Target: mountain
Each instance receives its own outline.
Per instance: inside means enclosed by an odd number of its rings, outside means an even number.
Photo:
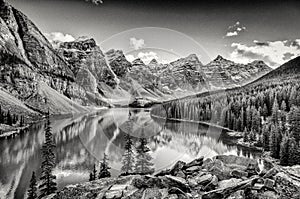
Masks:
[[[79,112],[88,110],[85,106],[122,106],[130,104],[138,99],[150,103],[163,101],[193,94],[222,87],[221,83],[225,83],[225,87],[232,87],[243,84],[266,73],[271,69],[261,61],[253,62],[245,65],[232,62],[219,56],[207,65],[203,65],[195,53],[167,64],[163,64],[154,59],[147,65],[139,59],[129,62],[122,51],[113,49],[103,53],[93,38],[81,37],[71,42],[55,43],[55,49],[32,21],[22,13],[4,1],[0,0],[0,69],[1,73],[0,80],[0,87],[2,91],[16,99],[36,114],[43,114],[48,108],[51,114],[57,114]]]
[[[209,81],[213,87],[219,87],[221,86],[226,88],[231,87],[240,86],[252,81],[258,78],[271,71],[272,69],[268,66],[262,61],[254,61],[245,65],[243,64],[236,63],[232,61],[226,59],[219,55],[216,59],[204,66],[202,68],[204,72],[207,76]]]
[[[0,37],[0,68],[1,72],[0,83],[0,87],[4,92],[8,93],[19,100],[23,105],[27,106],[28,99],[36,99],[40,82],[44,82],[48,86],[57,91],[50,98],[61,98],[66,96],[71,100],[67,102],[70,107],[74,107],[72,101],[76,101],[78,105],[87,100],[85,90],[75,82],[75,76],[68,64],[57,52],[36,26],[24,14],[13,7],[6,2],[2,0],[0,2],[0,26],[1,30]],[[36,106],[38,104],[32,104],[29,108],[38,114],[42,112],[44,113],[43,110],[38,110],[40,105]],[[59,107],[54,107],[58,104],[52,103],[50,110],[59,110]],[[60,112],[49,112],[52,114],[60,114]],[[44,102],[48,100],[43,97]]]
[[[287,62],[275,69],[269,73],[256,80],[255,82],[258,82],[270,79],[288,79],[295,78],[299,77],[300,73],[300,56],[297,57]]]

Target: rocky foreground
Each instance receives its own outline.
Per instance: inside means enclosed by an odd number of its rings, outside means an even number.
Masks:
[[[184,198],[220,199],[224,198],[229,199],[259,198],[257,199],[290,198],[300,198],[300,166],[288,167],[282,167],[275,164],[268,160],[264,160],[264,169],[260,170],[256,160],[234,156],[219,155],[211,159],[204,160],[202,157],[189,163],[179,161],[170,169],[151,175],[138,175],[122,176],[114,178],[108,178],[80,184],[67,186],[57,193],[48,198],[94,198],[117,199],[126,198],[135,199],[158,198],[171,199]]]

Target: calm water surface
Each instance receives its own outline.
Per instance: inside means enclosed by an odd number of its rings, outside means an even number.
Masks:
[[[118,175],[125,144],[124,135],[128,133],[137,138],[147,136],[156,170],[160,170],[170,166],[179,160],[188,161],[201,156],[210,157],[220,154],[231,154],[256,158],[260,157],[258,153],[232,145],[224,132],[219,129],[194,123],[165,121],[161,119],[151,119],[149,110],[143,109],[133,109],[124,108],[106,110],[90,115],[82,115],[65,119],[52,119],[51,123],[56,145],[55,153],[56,155],[56,166],[54,173],[57,177],[57,182],[60,190],[65,185],[88,181],[89,173],[95,163],[97,164],[102,157],[104,152],[108,154],[109,160],[113,175]],[[28,187],[32,171],[36,171],[39,177],[41,162],[41,148],[44,141],[44,123],[40,123],[32,126],[29,131],[21,136],[12,139],[0,140],[0,198],[23,198]]]

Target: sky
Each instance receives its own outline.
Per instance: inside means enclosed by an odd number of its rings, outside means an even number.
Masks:
[[[130,61],[138,57],[147,62],[154,58],[162,62],[167,62],[191,54],[196,54],[204,64],[213,59],[218,55],[237,62],[246,63],[259,59],[264,61],[273,68],[277,67],[287,61],[300,55],[300,2],[287,0],[283,1],[243,0],[238,1],[228,0],[193,1],[173,0],[101,0],[104,2],[97,5],[87,0],[7,0],[13,5],[28,16],[50,40],[71,41],[81,36],[86,36],[94,38],[104,52],[112,48],[123,50]]]

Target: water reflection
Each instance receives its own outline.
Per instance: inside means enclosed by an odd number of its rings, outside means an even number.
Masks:
[[[152,119],[149,114],[149,110],[137,109],[109,109],[90,115],[84,115],[63,119],[52,119],[51,123],[53,135],[56,143],[56,166],[54,173],[57,177],[57,181],[59,188],[69,184],[87,181],[89,177],[89,172],[95,163],[101,160],[104,152],[108,154],[110,166],[112,167],[112,175],[119,175],[118,169],[121,167],[121,160],[124,152],[125,134],[130,134],[135,142],[141,137],[147,137],[156,170],[162,169],[171,165],[178,160],[188,161],[200,156],[210,157],[220,154],[230,154],[254,157],[260,155],[253,152],[242,149],[231,144],[228,141],[224,133],[219,129],[214,128],[192,123],[167,121],[160,119]],[[40,173],[41,155],[41,148],[44,141],[44,124],[40,123],[32,126],[29,131],[21,136],[14,139],[4,140],[0,140],[0,198],[23,198],[29,183],[32,171],[37,171],[38,177]]]

